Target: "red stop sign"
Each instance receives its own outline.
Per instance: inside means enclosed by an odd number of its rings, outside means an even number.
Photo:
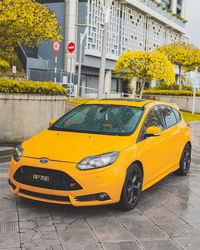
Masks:
[[[75,49],[75,43],[74,42],[70,42],[68,45],[68,51],[69,53],[73,53]]]

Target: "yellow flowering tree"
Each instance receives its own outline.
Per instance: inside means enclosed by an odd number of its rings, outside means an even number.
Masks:
[[[50,11],[47,7],[39,3],[34,0],[0,0],[0,49],[9,51],[14,49],[14,47],[20,43],[30,46],[37,45],[41,39],[46,40],[46,39],[55,40],[55,39],[60,40],[62,36],[59,33],[60,27],[56,18],[55,14]]]
[[[170,61],[169,61],[165,55],[158,52],[142,52],[138,51],[130,52],[132,51],[127,51],[126,53],[121,55],[115,65],[114,70],[116,72],[117,76],[121,76],[125,80],[129,80],[130,82],[133,77],[135,77],[140,78],[142,81],[140,94],[140,98],[142,98],[142,93],[144,88],[145,82],[146,81],[151,81],[154,79],[169,84],[174,82],[175,80],[175,75],[174,71],[173,66]]]
[[[8,62],[0,58],[0,71],[5,72],[10,66]]]
[[[197,68],[200,64],[200,50],[191,44],[190,44],[183,42],[177,42],[167,45],[166,45],[156,48],[156,51],[164,54],[167,55],[168,58],[171,62],[173,64],[177,66],[178,66],[179,72],[179,89],[181,89],[181,81],[183,69],[186,71],[193,71],[197,65]]]

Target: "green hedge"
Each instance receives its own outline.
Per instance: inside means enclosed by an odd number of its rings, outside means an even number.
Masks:
[[[181,96],[193,96],[193,91],[187,90],[144,90],[143,92],[144,96],[145,94],[156,95],[166,95]],[[197,91],[196,94],[196,96],[200,96],[200,91]]]
[[[66,89],[52,82],[44,82],[28,81],[24,81],[10,80],[6,78],[0,78],[0,93],[19,93],[34,94],[53,95],[65,95],[66,93]]]

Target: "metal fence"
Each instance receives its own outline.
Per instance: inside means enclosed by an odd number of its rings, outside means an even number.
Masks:
[[[30,80],[37,81],[54,81],[54,76],[55,72],[52,70],[48,70],[34,69],[30,69],[29,78]],[[63,79],[66,83],[69,82],[70,76],[70,74],[66,72],[64,72],[58,71],[56,77],[57,83],[63,83]],[[72,74],[72,82],[76,83],[77,81],[77,76],[76,74]]]

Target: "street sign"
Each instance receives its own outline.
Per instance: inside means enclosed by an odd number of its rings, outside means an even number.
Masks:
[[[61,49],[61,45],[58,41],[54,41],[52,47],[53,45],[53,49],[56,53],[57,52]]]
[[[16,66],[12,66],[12,71],[14,75],[16,72]]]
[[[74,53],[69,53],[71,54],[67,54],[67,58],[75,58],[76,56],[76,54]]]
[[[71,42],[69,43],[67,48],[69,53],[73,53],[75,50],[75,43],[73,42]]]

